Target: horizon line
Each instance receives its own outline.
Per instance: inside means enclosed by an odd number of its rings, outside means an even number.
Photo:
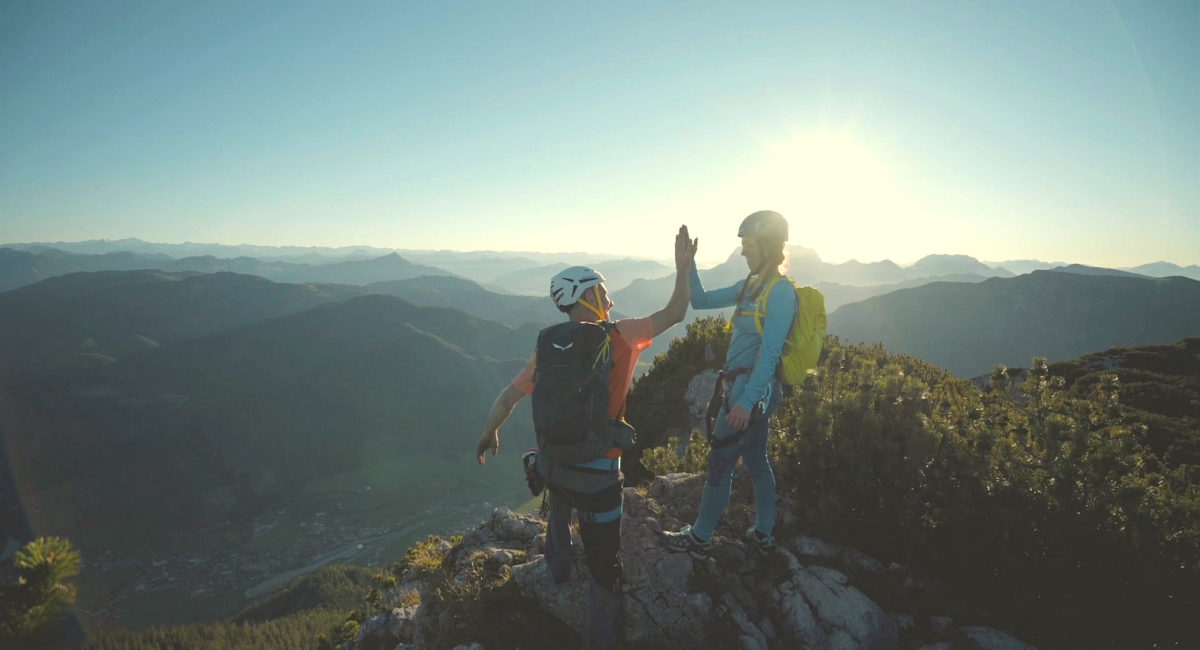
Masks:
[[[215,241],[195,241],[187,240],[180,242],[155,241],[129,236],[116,238],[95,238],[70,241],[66,240],[48,241],[0,242],[0,247],[19,246],[52,246],[56,244],[73,245],[99,243],[113,244],[127,241],[156,246],[212,246],[234,248],[252,248],[314,250],[343,250],[366,249],[396,253],[404,251],[418,252],[479,253],[500,253],[510,255],[531,254],[535,255],[594,256],[645,261],[667,262],[669,267],[672,259],[665,257],[640,256],[605,252],[516,250],[504,249],[458,249],[434,247],[424,248],[381,246],[372,244],[346,244],[342,245],[316,244],[266,244],[242,243],[232,244]],[[853,263],[862,264],[877,264],[889,262],[903,268],[910,267],[930,257],[965,257],[994,268],[1003,264],[1017,262],[1027,263],[1031,262],[1059,266],[1079,265],[1118,270],[1128,270],[1156,264],[1169,264],[1182,269],[1200,266],[1200,263],[1182,264],[1161,259],[1130,266],[1104,266],[1059,260],[1050,261],[1029,257],[1000,260],[987,260],[963,253],[929,253],[912,261],[900,262],[887,257],[878,260],[864,261],[851,257],[841,261],[832,261],[822,258],[816,249],[796,245],[789,248],[812,251],[822,263],[837,265]],[[723,264],[739,250],[736,246],[726,257],[713,256],[704,258],[714,265]]]

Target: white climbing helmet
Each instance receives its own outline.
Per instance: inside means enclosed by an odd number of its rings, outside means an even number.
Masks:
[[[769,210],[763,210],[751,214],[744,219],[740,225],[737,233],[737,237],[752,236],[788,241],[788,224],[785,218],[777,212]]]
[[[561,309],[569,307],[577,302],[588,288],[604,283],[605,279],[601,273],[593,268],[582,266],[572,266],[561,271],[550,280],[550,295],[556,306]]]

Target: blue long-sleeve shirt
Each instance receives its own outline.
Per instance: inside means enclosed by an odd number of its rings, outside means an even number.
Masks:
[[[786,336],[797,311],[796,295],[791,282],[781,281],[774,284],[768,297],[766,315],[763,320],[763,330],[760,336],[754,321],[755,298],[748,296],[743,298],[732,320],[732,335],[724,367],[726,371],[742,368],[752,368],[742,394],[730,396],[737,404],[750,412],[756,403],[764,400],[776,371]],[[734,305],[745,279],[725,288],[707,291],[703,287],[695,264],[690,268],[690,304],[695,309],[715,309]]]

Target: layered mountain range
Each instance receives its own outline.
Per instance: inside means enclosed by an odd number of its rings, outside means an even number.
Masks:
[[[829,331],[850,341],[882,342],[889,350],[911,354],[967,377],[989,372],[995,365],[1026,366],[1034,356],[1057,361],[1116,346],[1133,346],[1174,341],[1200,333],[1200,282],[1183,277],[1151,278],[1129,275],[1096,275],[1065,271],[1039,271],[1009,279],[992,278],[975,284],[938,282],[898,291],[843,306],[829,315]]]
[[[7,444],[9,484],[21,492],[20,505],[37,530],[72,536],[110,549],[157,541],[172,531],[227,525],[240,527],[280,509],[303,513],[339,508],[354,498],[357,517],[373,507],[418,513],[439,502],[484,500],[512,494],[519,468],[500,465],[471,477],[454,468],[473,462],[474,443],[494,397],[527,360],[536,325],[512,328],[445,307],[420,307],[396,297],[337,287],[273,283],[258,277],[225,273],[203,275],[131,271],[73,274],[0,294],[0,356],[5,372],[0,381],[0,433]],[[514,445],[533,442],[527,408],[519,409],[509,425]]]
[[[552,273],[545,259],[526,258],[491,267],[486,259],[445,252],[409,260],[395,253],[329,262],[192,256],[185,261],[154,251],[91,254],[0,248],[0,316],[0,431],[7,453],[5,508],[5,522],[29,519],[36,532],[71,535],[90,553],[125,550],[151,542],[168,545],[180,531],[222,530],[240,550],[268,526],[311,536],[319,513],[325,529],[362,524],[358,537],[372,535],[368,521],[417,515],[446,502],[502,501],[521,487],[517,462],[475,466],[473,448],[494,397],[528,359],[539,327],[563,318],[545,298],[489,290],[496,277]],[[792,255],[792,275],[826,294],[830,333],[849,341],[883,342],[891,351],[914,354],[965,377],[986,373],[996,364],[1026,365],[1034,355],[1059,361],[1118,345],[1165,343],[1200,334],[1200,282],[1182,277],[1159,278],[1081,267],[984,277],[986,265],[958,256],[931,257],[906,269],[889,263],[829,265],[799,248]],[[613,295],[620,315],[644,315],[664,306],[673,280],[668,276],[633,280]],[[527,405],[520,406],[504,430],[506,455],[534,443]],[[700,274],[707,287],[717,287],[744,278],[744,262],[738,255]],[[242,590],[272,576],[255,568],[236,586]],[[683,328],[675,328],[644,356],[647,362]],[[457,272],[429,266],[439,254],[456,265]],[[663,269],[616,260],[615,265],[658,272]],[[216,553],[225,540],[204,544],[204,553]],[[326,533],[317,544],[349,543]],[[226,266],[258,271],[251,274],[223,270]]]
[[[277,281],[358,284],[403,280],[426,275],[456,275],[502,294],[544,295],[549,276],[568,265],[591,264],[606,274],[610,290],[619,290],[638,280],[670,282],[671,268],[662,262],[599,254],[385,249],[361,246],[343,248],[238,246],[211,244],[156,244],[134,239],[108,241],[0,244],[0,291],[75,271],[154,269],[171,271],[230,272],[253,274]],[[854,260],[837,264],[825,263],[813,249],[790,247],[789,272],[801,283],[851,287],[913,286],[936,279],[966,281],[991,277],[1010,277],[1032,271],[1066,267],[1068,263],[1018,260],[985,263],[965,255],[930,255],[904,267],[888,260],[866,263]],[[1182,276],[1200,280],[1200,267],[1158,262],[1114,270],[1155,277]],[[726,261],[707,270],[715,283],[732,283],[746,274],[739,252],[735,250]]]

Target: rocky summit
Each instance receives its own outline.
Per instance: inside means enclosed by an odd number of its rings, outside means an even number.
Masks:
[[[777,648],[862,649],[895,648],[1013,650],[1031,647],[1008,633],[967,620],[956,620],[950,612],[970,611],[959,603],[943,602],[936,588],[907,567],[882,562],[859,551],[799,533],[787,501],[779,503],[778,549],[764,558],[747,546],[740,533],[753,523],[748,484],[735,484],[735,496],[718,530],[715,547],[703,556],[669,551],[660,540],[663,531],[676,529],[694,518],[704,478],[693,473],[657,477],[646,489],[626,488],[622,536],[624,575],[625,647],[632,648],[736,648],[740,650],[772,650]],[[575,569],[569,582],[555,584],[544,559],[545,521],[536,515],[520,515],[499,507],[490,518],[454,545],[441,542],[450,584],[461,586],[480,579],[479,566],[515,585],[513,606],[534,607],[557,623],[552,629],[528,629],[526,642],[499,642],[483,629],[470,642],[452,646],[464,650],[488,650],[542,647],[578,647],[588,593],[587,569],[579,536],[574,537]],[[446,591],[408,571],[398,587],[385,595],[385,611],[363,622],[357,640],[343,645],[344,650],[378,648],[405,650],[444,647],[446,637],[438,628],[449,623],[436,604]]]

